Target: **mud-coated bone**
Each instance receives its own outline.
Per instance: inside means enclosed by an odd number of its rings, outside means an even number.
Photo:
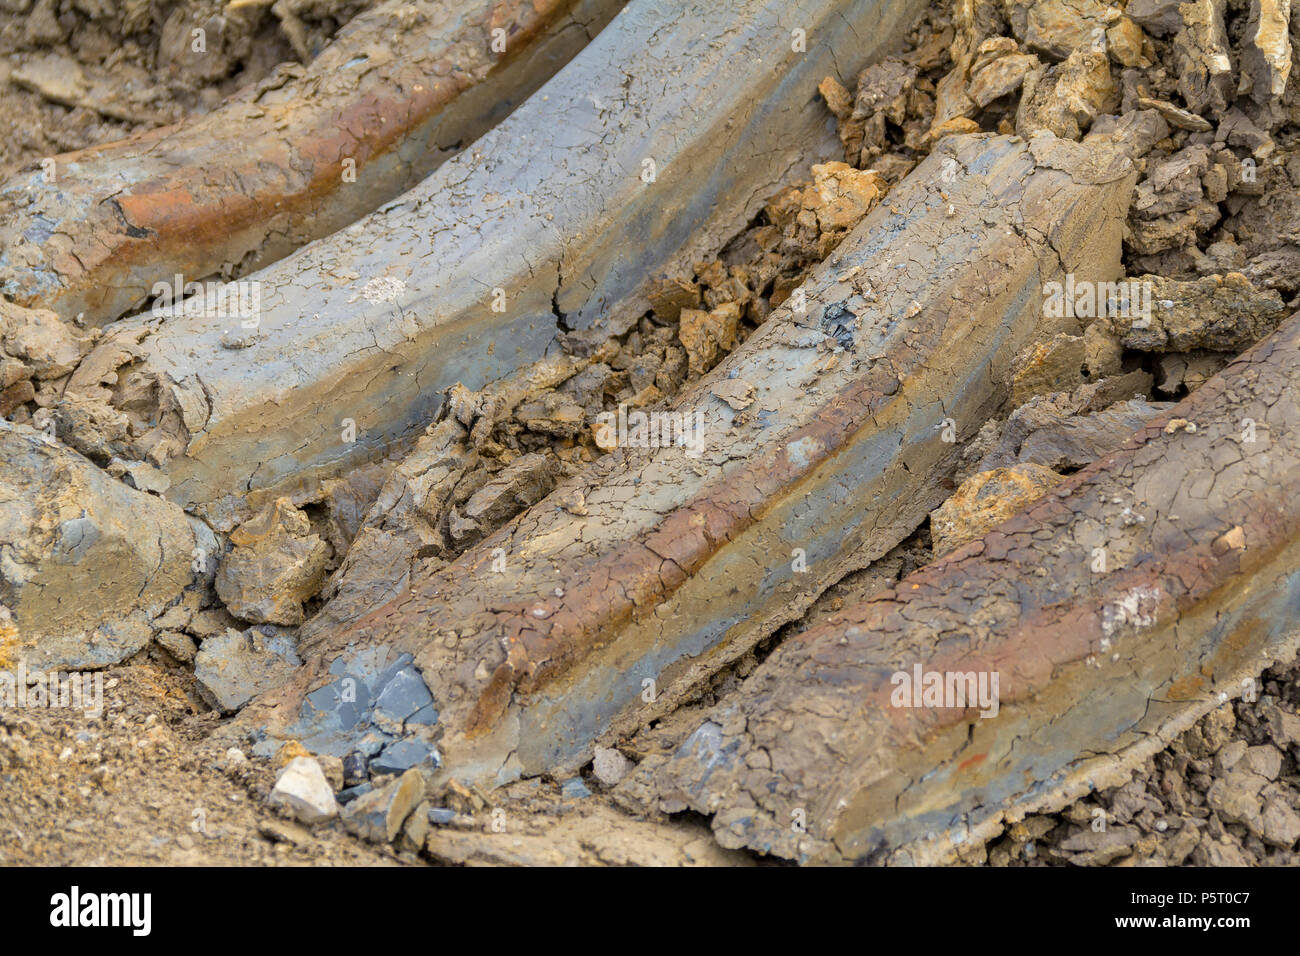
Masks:
[[[114,336],[142,339],[135,371],[161,379],[185,413],[188,448],[163,466],[171,481],[169,498],[188,506],[246,492],[291,491],[377,453],[432,419],[444,388],[458,381],[473,389],[541,356],[563,328],[623,328],[649,308],[643,292],[661,269],[682,267],[723,245],[828,133],[825,115],[812,107],[818,82],[838,66],[848,70],[902,37],[913,0],[739,0],[674,4],[635,0],[575,59],[506,120],[393,204],[249,278],[260,284],[260,328],[246,334],[230,320],[189,316],[121,322]],[[807,31],[807,51],[791,39],[794,30]]]
[[[313,239],[332,233],[413,186],[459,148],[490,128],[576,53],[623,4],[618,0],[391,0],[357,16],[308,67],[281,74],[196,121],[53,158],[53,171],[41,164],[0,185],[0,291],[19,304],[49,308],[63,317],[102,326],[149,297],[155,282],[195,281],[219,274],[226,262],[250,269],[266,265]]]
[[[941,501],[958,446],[942,439],[946,418],[969,434],[998,408],[1008,361],[1034,334],[1043,333],[1042,284],[1073,271],[1079,280],[1109,280],[1118,273],[1122,224],[1134,177],[1129,161],[1115,154],[1108,166],[1084,147],[1047,136],[1030,144],[1008,137],[977,136],[949,139],[855,230],[806,284],[807,310],[798,314],[794,297],[674,409],[702,438],[698,458],[690,447],[616,450],[483,543],[350,629],[334,628],[311,649],[318,671],[359,647],[388,647],[413,654],[441,711],[444,774],[489,784],[516,775],[571,768],[582,762],[594,741],[629,731],[672,708],[706,677],[804,610],[827,585],[898,543]],[[754,387],[753,403],[741,413],[711,394],[713,386],[738,380]],[[298,716],[289,693],[280,716],[290,722]],[[558,506],[583,500],[583,515]]]
[[[1295,318],[1112,453],[1071,478],[1030,509],[868,602],[845,609],[824,624],[788,639],[752,674],[740,692],[718,706],[660,774],[665,807],[710,813],[719,842],[807,861],[943,861],[969,842],[996,834],[1003,816],[1059,807],[1089,789],[1120,785],[1131,768],[1272,663],[1295,652],[1300,594],[1300,386],[1300,316]],[[998,676],[996,706],[959,707],[957,697],[916,701],[900,675],[912,676],[922,674]],[[795,813],[806,823],[806,833],[791,830]]]

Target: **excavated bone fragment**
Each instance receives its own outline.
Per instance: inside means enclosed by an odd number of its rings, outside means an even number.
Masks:
[[[37,429],[0,420],[0,459],[5,463],[0,482],[0,602],[10,610],[17,630],[17,647],[1,651],[24,659],[28,667],[93,668],[115,663],[144,647],[154,635],[149,623],[207,569],[218,544],[210,531],[175,505],[114,480],[86,459],[54,443]]]
[[[1071,477],[1028,510],[886,592],[786,641],[748,678],[741,691],[718,705],[659,773],[663,809],[710,813],[719,843],[806,861],[942,861],[999,831],[1002,820],[1060,806],[1081,793],[1123,784],[1130,770],[1230,696],[1252,691],[1254,675],[1297,649],[1300,570],[1300,430],[1300,317],[1294,319],[1104,459]],[[791,830],[796,810],[806,833]]]
[[[237,264],[246,270],[268,264],[313,239],[330,234],[413,186],[460,147],[489,129],[576,53],[623,6],[620,0],[390,0],[355,17],[308,67],[284,64],[274,76],[193,122],[153,131],[123,141],[50,158],[0,185],[0,291],[20,304],[48,307],[64,317],[102,326],[154,295],[155,282],[201,281]]]
[[[261,310],[250,320],[220,316],[218,293],[169,314],[126,320],[85,360],[158,384],[162,401],[182,411],[185,441],[156,450],[172,483],[167,497],[188,507],[232,497],[206,513],[222,529],[233,519],[223,512],[245,491],[262,500],[306,488],[412,434],[432,420],[444,389],[458,381],[474,389],[542,356],[565,328],[605,335],[626,328],[646,311],[651,277],[679,271],[717,250],[758,212],[762,201],[834,135],[812,103],[820,79],[837,69],[854,68],[903,38],[919,0],[815,0],[795,10],[785,0],[737,0],[724,4],[693,3],[681,9],[649,0],[636,0],[546,86],[475,144],[394,203],[241,282],[253,282]],[[128,436],[129,444],[150,444],[147,421]]]
[[[352,627],[335,627],[315,636],[303,677],[250,715],[308,741],[318,729],[340,747],[368,732],[355,713],[301,702],[329,697],[361,653],[411,653],[438,707],[446,777],[484,783],[580,766],[593,747],[668,711],[710,675],[805,609],[828,584],[904,539],[943,498],[962,434],[968,434],[999,408],[1010,358],[1036,334],[1080,329],[1079,319],[1043,316],[1044,286],[1070,272],[1081,282],[1111,280],[1118,274],[1122,221],[1136,174],[1123,156],[1043,136],[1033,142],[985,135],[949,138],[837,248],[836,253],[733,354],[658,416],[626,410],[608,426],[620,447],[446,567],[413,577],[408,590]],[[753,398],[739,410],[712,390],[720,380],[752,384]],[[560,505],[579,494],[585,504],[579,515]]]

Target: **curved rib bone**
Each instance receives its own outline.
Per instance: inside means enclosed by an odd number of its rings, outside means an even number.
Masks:
[[[1294,624],[1300,603],[1300,384],[1300,318],[1295,318],[1111,454],[1071,478],[1030,509],[868,602],[843,610],[827,623],[787,640],[688,740],[660,776],[665,807],[710,813],[719,842],[807,861],[944,861],[969,843],[997,834],[1002,819],[1059,807],[1090,789],[1121,785],[1132,768],[1276,660],[1291,657],[1300,639]],[[962,686],[994,690],[990,698],[926,697],[930,675],[971,675]],[[808,831],[795,833],[790,820],[799,811]]]
[[[971,432],[999,407],[1007,362],[1043,326],[1042,284],[1069,272],[1090,280],[1112,279],[1118,272],[1122,224],[1134,177],[1129,160],[1048,137],[1027,144],[1015,138],[983,136],[950,138],[850,235],[807,284],[807,311],[783,304],[749,340],[673,408],[688,432],[686,445],[647,450],[625,447],[602,460],[455,562],[425,579],[353,628],[336,628],[317,639],[315,680],[359,647],[411,653],[440,709],[446,775],[487,783],[580,765],[594,741],[634,729],[685,699],[700,681],[802,612],[829,583],[899,543],[939,501],[958,446],[942,439],[946,419]],[[307,704],[295,735],[339,730]],[[716,394],[737,383],[753,388],[753,402],[741,412]],[[558,503],[585,500],[585,515],[569,514]],[[310,746],[348,746],[344,735]]]
[[[473,389],[543,355],[562,329],[623,329],[649,308],[645,292],[655,275],[720,249],[827,132],[824,115],[809,107],[821,79],[839,63],[850,68],[900,38],[915,0],[811,0],[797,9],[784,0],[738,0],[667,7],[655,0],[636,0],[543,89],[482,139],[393,204],[250,278],[262,308],[246,331],[237,318],[173,315],[120,323],[100,355],[130,346],[134,373],[160,381],[182,410],[187,447],[159,463],[172,481],[169,497],[188,507],[255,490],[263,498],[303,488],[319,477],[374,456],[431,419],[445,388],[458,381]],[[790,38],[794,30],[807,30],[807,52]]]
[[[256,269],[346,225],[416,184],[461,146],[486,131],[576,53],[622,5],[622,0],[391,0],[351,20],[329,47],[306,68],[291,67],[198,120],[53,158],[53,177],[45,163],[0,185],[0,290],[18,304],[48,308],[65,318],[102,326],[147,301],[156,282],[197,281],[222,273],[224,264]]]

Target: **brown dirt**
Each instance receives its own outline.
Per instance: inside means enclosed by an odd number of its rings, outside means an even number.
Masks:
[[[0,863],[7,865],[339,865],[371,865],[404,862],[395,852],[365,844],[332,827],[309,830],[278,817],[264,804],[275,778],[268,761],[250,761],[228,771],[218,769],[225,752],[204,748],[215,714],[196,700],[177,669],[143,655],[135,661],[105,672],[103,715],[96,719],[73,709],[33,708],[0,711],[0,783],[6,796],[0,803]]]
[[[445,864],[450,865],[750,865],[750,857],[718,848],[702,821],[638,822],[591,795],[584,799],[566,795],[553,782],[525,781],[494,795],[490,804],[470,794],[445,801],[455,812],[421,856],[409,844],[379,847],[354,837],[337,821],[308,828],[277,812],[266,803],[282,761],[258,758],[231,760],[216,715],[195,693],[193,677],[157,649],[104,672],[104,712],[95,717],[73,709],[35,708],[0,710],[0,787],[7,796],[0,804],[0,865],[348,866]]]

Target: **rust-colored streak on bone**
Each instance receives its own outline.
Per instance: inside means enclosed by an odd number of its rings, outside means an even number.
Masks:
[[[632,616],[652,611],[739,533],[759,519],[775,499],[797,493],[798,484],[848,441],[898,389],[892,375],[879,365],[870,374],[843,389],[815,422],[792,432],[787,442],[731,473],[668,514],[659,527],[592,564],[573,567],[565,577],[578,583],[566,592],[561,608],[544,621],[527,620],[528,605],[519,604],[508,637],[521,648],[518,689],[525,694],[566,674],[569,668],[601,643],[605,634]],[[796,460],[788,448],[801,444],[821,449],[820,453]],[[902,348],[888,353],[902,361]],[[622,600],[609,597],[623,589]]]
[[[269,135],[253,138],[256,150],[219,170],[220,179],[186,177],[179,183],[176,174],[150,177],[112,200],[122,211],[125,227],[148,235],[138,238],[124,230],[112,234],[99,255],[78,268],[83,276],[101,268],[111,270],[149,264],[158,256],[176,255],[171,247],[178,237],[186,237],[191,251],[182,262],[184,275],[205,274],[203,251],[214,241],[265,223],[269,216],[290,217],[308,214],[343,182],[344,158],[355,160],[358,177],[364,176],[366,162],[381,156],[400,144],[409,132],[444,108],[468,85],[406,69],[396,89],[410,88],[409,96],[367,94],[342,106],[336,118],[311,114],[311,120],[330,123],[303,128],[294,121],[302,106],[277,106],[264,111],[269,128],[296,128],[293,141]],[[193,164],[211,177],[210,158],[193,148],[184,151]],[[101,151],[120,149],[116,144]]]
[[[823,39],[809,56],[777,41],[789,12],[783,0],[664,7],[648,0],[626,7],[548,86],[401,197],[258,272],[242,274],[259,302],[259,320],[238,336],[201,310],[156,310],[120,323],[111,340],[130,338],[139,350],[138,374],[156,374],[187,414],[188,444],[167,447],[168,497],[226,529],[282,494],[304,499],[341,471],[383,454],[414,435],[438,410],[444,390],[457,382],[476,389],[554,351],[564,324],[585,338],[625,331],[646,311],[654,274],[680,270],[716,250],[752,217],[751,210],[824,141],[825,125],[805,99],[842,53],[862,62],[896,40],[919,0],[812,0]],[[340,443],[336,409],[346,405],[359,440]],[[507,303],[504,313],[483,307],[488,272]],[[653,184],[641,181],[642,161],[653,154],[662,172]],[[145,437],[133,435],[125,454],[143,458]],[[864,43],[863,25],[882,21],[887,28]],[[734,60],[746,64],[745,83],[723,67]],[[112,343],[104,343],[94,361],[115,361]],[[351,202],[352,189],[340,189],[339,203]],[[414,139],[395,154],[406,158]]]
[[[1199,605],[1229,581],[1268,563],[1300,529],[1294,517],[1282,523],[1271,516],[1287,512],[1276,489],[1260,489],[1251,499],[1253,512],[1241,524],[1251,545],[1249,552],[1216,557],[1207,536],[1176,552],[1160,555],[1158,561],[1114,572],[1083,601],[1047,602],[1051,596],[1028,588],[1006,640],[974,648],[950,639],[940,644],[926,660],[926,671],[999,672],[1001,705],[1029,699],[1049,685],[1059,667],[1082,660],[1095,653],[1105,636],[1097,609],[1108,600],[1141,588],[1159,588],[1163,598],[1149,606],[1150,615],[1158,619],[1177,616]],[[815,668],[844,666],[845,653],[831,649],[848,628],[880,635],[904,631],[927,607],[948,608],[963,600],[958,582],[990,581],[990,564],[1002,575],[1032,575],[1035,556],[1008,544],[1012,537],[1067,522],[1076,501],[1059,499],[1054,492],[1046,501],[1009,520],[981,542],[973,542],[942,561],[914,573],[898,589],[841,612],[826,623],[790,638],[792,644],[808,647],[808,663]],[[883,669],[864,682],[862,702],[888,716],[901,737],[932,737],[941,730],[966,723],[975,717],[978,706],[902,709],[889,705],[894,688]],[[1088,473],[1080,472],[1077,480],[1053,490],[1065,494],[1089,482]]]
[[[870,418],[870,413],[898,390],[890,375],[882,370],[842,390],[816,422],[792,433],[788,442],[715,483],[668,514],[658,528],[627,542],[626,547],[590,562],[578,561],[565,568],[562,577],[575,583],[560,600],[546,603],[544,619],[535,614],[537,600],[497,607],[498,627],[511,650],[477,700],[467,734],[473,738],[491,728],[509,703],[512,690],[526,694],[563,677],[625,621],[650,612],[717,554],[720,548],[761,517],[774,495],[787,495]],[[824,452],[796,463],[788,452],[789,445],[812,439]],[[428,589],[431,594],[454,585],[450,572]],[[384,609],[359,623],[360,628],[387,618]],[[413,609],[396,612],[414,623],[420,613]]]
[[[629,539],[619,550],[601,553],[596,560],[578,560],[563,568],[560,578],[572,582],[562,599],[544,602],[544,618],[537,615],[538,601],[522,601],[496,605],[497,625],[510,650],[474,708],[468,736],[476,736],[492,728],[511,698],[500,691],[505,682],[524,695],[563,678],[629,620],[652,612],[739,534],[759,520],[774,503],[797,496],[799,484],[813,474],[825,460],[850,444],[854,435],[872,422],[896,396],[906,395],[911,377],[932,358],[948,326],[949,313],[932,309],[921,316],[906,337],[893,341],[870,369],[827,400],[820,415],[810,423],[791,432],[785,441],[713,482],[667,514],[657,528]],[[411,623],[419,619],[421,605],[454,587],[457,573],[450,571],[427,586],[398,616],[409,614]],[[686,409],[703,399],[707,389],[699,387],[675,404]],[[988,277],[978,273],[963,277],[973,285],[983,285]],[[951,301],[963,301],[965,289],[960,286],[952,290]],[[813,454],[791,454],[791,447],[818,449]],[[635,452],[622,451],[613,457],[634,456]],[[378,624],[386,615],[382,611],[372,618]]]

